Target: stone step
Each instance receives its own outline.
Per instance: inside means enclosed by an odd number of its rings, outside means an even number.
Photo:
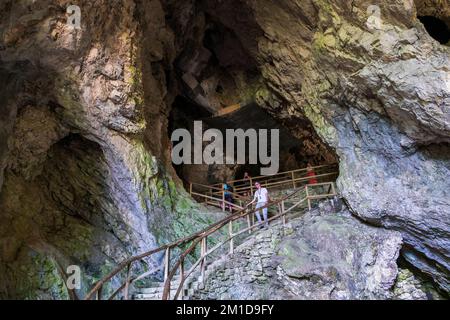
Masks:
[[[153,288],[162,287],[164,286],[164,282],[150,282],[146,288]],[[175,280],[177,281],[171,281],[171,287],[178,287],[179,283],[180,285],[180,280]]]
[[[149,294],[162,293],[164,289],[164,287],[162,286],[158,287],[155,287],[143,288],[136,290],[137,294]],[[178,286],[173,286],[172,285],[171,290],[177,290],[178,288]]]
[[[147,294],[151,294],[157,292],[162,292],[164,288],[164,282],[163,284],[162,282],[157,285],[152,286],[144,288],[139,288],[135,291],[138,293]],[[185,281],[184,286],[185,290],[187,288],[193,288],[194,286],[197,286],[199,281],[202,282],[195,276],[193,277],[191,277]],[[179,286],[180,282],[179,281],[175,283],[173,281],[171,284],[171,289],[173,290],[177,290]]]
[[[150,281],[148,282],[147,283],[148,287],[158,287],[164,284],[164,282],[162,281]],[[174,284],[179,284],[180,282],[180,277],[181,276],[177,275],[173,277],[171,282],[172,286]]]
[[[162,300],[163,293],[161,292],[162,293],[148,294],[137,294],[133,295],[133,300]],[[176,292],[176,290],[171,290],[170,292],[170,296],[173,297],[175,296]],[[183,292],[182,293],[183,295]]]

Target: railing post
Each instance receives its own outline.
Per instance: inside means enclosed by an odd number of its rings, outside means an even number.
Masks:
[[[338,195],[336,193],[335,186],[334,182],[331,182],[333,196],[334,196]]]
[[[164,263],[164,281],[166,281],[168,279],[170,263],[170,248],[169,246],[166,250],[165,254]]]
[[[193,186],[192,182],[191,184],[190,182],[190,190],[189,188],[190,192],[190,196],[192,196]]]
[[[251,216],[252,226],[256,225],[255,224],[255,213],[252,213]]]
[[[127,267],[127,271],[125,287],[124,296],[124,300],[128,300],[129,286],[131,271],[131,263],[129,263]]]
[[[253,188],[253,182],[251,176],[249,179],[250,183],[250,187],[251,195],[252,197],[254,195]]]
[[[249,232],[248,230],[249,234],[252,234],[252,226],[250,214],[247,213],[247,218],[246,216],[247,220],[247,224],[249,229]]]
[[[96,296],[96,300],[101,300],[103,286],[101,286],[97,291]]]
[[[184,268],[184,259],[180,261],[180,285],[185,284],[183,284],[185,279]],[[184,298],[184,290],[185,289],[181,288],[181,300],[185,299]],[[171,287],[170,289],[169,287],[169,293],[170,291]],[[177,297],[174,298],[177,299]]]
[[[226,205],[225,204],[225,192],[226,191],[222,190],[222,211],[225,212]]]
[[[311,212],[311,201],[309,195],[309,191],[308,187],[310,186],[306,185],[305,187],[307,199],[309,212],[310,210]]]
[[[234,243],[233,232],[233,228],[232,221],[230,221],[229,224],[229,228],[230,244],[230,252],[228,253],[233,254],[234,252]]]
[[[295,179],[295,175],[293,170],[291,173],[291,174],[293,186],[294,190],[296,188]]]
[[[180,263],[180,271],[179,269],[180,275],[180,280],[184,280],[184,260],[181,260]]]
[[[201,255],[202,259],[201,266],[201,280],[204,285],[205,278],[206,262],[207,244],[207,237],[205,237],[202,239],[201,248]]]

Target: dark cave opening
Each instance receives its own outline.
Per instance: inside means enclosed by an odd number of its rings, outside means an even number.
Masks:
[[[168,134],[170,138],[175,129],[187,129],[194,137],[194,121],[201,121],[203,132],[209,129],[218,129],[226,140],[227,136],[227,130],[241,130],[246,133],[251,131],[268,130],[267,156],[271,157],[271,130],[279,130],[279,152],[279,163],[278,172],[282,172],[304,168],[310,163],[316,165],[329,164],[324,159],[319,151],[319,147],[313,143],[321,144],[320,140],[316,142],[313,131],[306,137],[300,139],[292,135],[288,128],[275,119],[255,103],[244,106],[234,112],[220,116],[214,116],[206,109],[196,104],[183,96],[178,96],[173,103],[169,118]],[[255,164],[250,161],[250,142],[247,138],[245,146],[245,164],[240,163],[232,164],[173,164],[178,177],[185,182],[191,182],[205,184],[213,184],[243,178],[246,171],[251,177],[261,176],[261,168],[268,166],[259,162]],[[194,159],[194,144],[191,143],[191,159]],[[235,143],[235,161],[238,156],[236,138]],[[203,147],[211,143],[204,141]],[[172,142],[173,149],[178,142]],[[224,141],[223,145],[225,150],[227,142]]]
[[[219,129],[225,138],[226,130],[256,130],[265,129],[269,130],[278,129],[280,133],[278,173],[303,168],[309,163],[317,165],[334,163],[337,159],[333,151],[329,150],[316,134],[310,122],[303,116],[293,123],[283,123],[277,118],[275,113],[268,110],[280,107],[278,96],[276,100],[277,106],[263,106],[257,103],[258,92],[264,94],[271,92],[261,73],[258,63],[250,53],[254,45],[248,35],[243,35],[221,23],[218,18],[204,12],[204,23],[194,27],[191,35],[185,41],[186,45],[176,59],[174,64],[177,95],[172,104],[168,120],[168,135],[170,139],[175,129],[187,129],[193,137],[194,121],[202,121],[204,125],[203,132],[209,129]],[[262,175],[260,168],[265,167],[261,162],[249,164],[249,145],[247,145],[245,157],[247,161],[243,164],[172,164],[179,178],[186,183],[191,182],[205,184],[213,184],[243,178],[245,171],[254,177]],[[259,34],[257,28],[249,28],[254,34]],[[172,151],[178,143],[171,142]],[[271,156],[270,146],[267,155]],[[194,153],[192,144],[190,153]],[[203,142],[204,147],[210,143]],[[176,21],[171,22],[178,25]]]
[[[429,34],[429,35],[440,43],[444,45],[450,45],[450,27],[442,20],[436,17],[432,16],[418,16],[418,18],[422,23]]]
[[[188,129],[191,133],[194,121],[205,118],[211,117],[212,113],[207,109],[197,104],[190,99],[180,95],[175,98],[169,115],[168,128],[169,139],[173,132],[177,129]],[[177,174],[182,180],[186,180],[184,171],[185,165],[180,165],[172,164]]]
[[[109,195],[110,191],[108,184],[109,170],[106,164],[102,148],[98,143],[87,139],[78,133],[71,133],[53,145],[49,151],[41,179],[47,183],[49,196],[56,202],[63,213],[76,217],[89,223],[104,228],[106,223],[103,219],[104,213],[114,207],[113,202]],[[109,206],[102,205],[102,203],[109,203]]]

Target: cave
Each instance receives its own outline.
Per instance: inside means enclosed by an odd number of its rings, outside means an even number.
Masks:
[[[79,27],[73,26],[67,0],[25,1],[3,0],[0,4],[0,250],[0,299],[175,299],[172,284],[186,299],[253,300],[419,300],[448,298],[450,290],[450,201],[448,183],[450,166],[449,1],[425,0],[381,2],[369,6],[365,1],[130,0],[77,2],[82,16]],[[293,180],[287,186],[269,188],[270,198],[262,196],[257,208],[249,204],[255,183],[235,198],[234,208],[226,208],[223,182],[243,178],[245,171],[262,181],[274,173],[261,174],[273,163],[261,161],[278,153],[277,173],[302,168],[301,184]],[[206,162],[203,156],[212,140],[196,140],[198,122],[202,132],[224,137],[221,150],[210,152],[211,158],[220,157],[225,161]],[[179,157],[194,162],[201,153],[200,164],[176,162],[172,152],[181,146],[172,136],[181,131],[192,139]],[[322,181],[306,165],[330,165],[332,173]],[[227,133],[243,132],[244,152],[238,153],[238,143],[228,145]],[[81,269],[80,286],[68,287],[69,267]],[[371,14],[381,13],[381,28],[370,28]],[[192,183],[206,185],[207,191],[193,190]],[[279,140],[279,153],[272,150],[275,135]],[[254,131],[258,140],[249,142]]]
[[[449,25],[443,20],[433,16],[418,16],[419,19],[425,27],[430,36],[440,43],[444,45],[450,45],[450,29]]]
[[[314,148],[314,144],[306,145],[302,142],[311,137],[307,136],[302,140],[294,137],[285,127],[275,120],[255,103],[242,107],[230,114],[214,117],[204,108],[194,104],[181,97],[177,97],[172,107],[169,125],[169,136],[177,129],[186,128],[193,134],[194,121],[202,121],[204,132],[209,128],[218,129],[225,138],[227,130],[238,130],[242,129],[245,134],[249,130],[279,130],[279,140],[275,142],[280,146],[277,170],[272,174],[303,168],[309,163],[313,165],[326,164],[326,157]],[[201,164],[186,164],[176,165],[175,168],[180,178],[186,182],[190,182],[206,184],[213,184],[230,180],[241,179],[246,171],[252,176],[261,176],[262,163],[250,163],[249,158],[250,145],[248,140],[245,146],[245,163],[231,164],[216,163],[211,165]],[[271,145],[268,146],[270,158]]]
[[[216,129],[222,132],[224,138],[227,130],[238,130],[242,129],[245,134],[249,130],[279,130],[279,154],[277,171],[272,174],[305,168],[309,162],[312,165],[334,164],[335,157],[332,153],[324,154],[321,150],[321,142],[310,129],[309,125],[305,120],[304,134],[303,139],[295,138],[280,122],[276,121],[264,110],[255,103],[241,107],[229,114],[214,117],[204,108],[189,101],[182,97],[177,97],[172,107],[169,122],[169,136],[174,130],[182,128],[188,129],[193,134],[194,121],[202,121],[204,131],[210,128]],[[245,163],[227,164],[187,164],[175,165],[178,176],[187,183],[191,182],[205,184],[214,184],[226,181],[243,179],[245,171],[254,177],[261,176],[262,163],[250,163],[249,154],[249,141],[246,141],[245,150]],[[270,142],[268,146],[270,158]]]
[[[290,124],[276,119],[273,115],[275,109],[285,102],[282,98],[272,94],[270,103],[260,98],[269,91],[256,62],[242,44],[242,37],[210,15],[206,13],[203,35],[197,27],[194,34],[195,38],[188,41],[188,45],[175,60],[176,69],[175,78],[178,94],[171,106],[168,127],[168,135],[171,136],[175,129],[186,128],[193,134],[193,121],[203,121],[204,131],[210,128],[220,130],[224,136],[227,129],[232,130],[264,129],[279,130],[280,155],[278,168],[275,173],[305,168],[308,163],[314,166],[335,163],[337,157],[317,135],[308,119],[303,116]],[[246,171],[253,177],[261,176],[261,163],[249,163],[249,147],[247,143],[246,148],[246,164],[187,164],[174,166],[179,177],[188,186],[190,182],[208,185],[228,181],[242,179]],[[251,20],[244,23],[251,24]]]
[[[69,133],[47,149],[42,159],[34,158],[43,150],[27,141],[22,140],[21,159],[5,178],[0,206],[6,211],[2,218],[12,222],[13,228],[1,232],[8,234],[8,242],[0,258],[0,266],[7,261],[17,268],[7,268],[2,277],[3,286],[0,292],[0,297],[8,296],[17,299],[26,296],[32,300],[38,295],[45,299],[80,299],[79,293],[87,289],[84,281],[78,290],[66,289],[63,282],[67,280],[66,269],[72,265],[78,265],[83,272],[98,274],[105,260],[115,261],[118,257],[102,251],[102,238],[106,239],[115,249],[116,254],[121,255],[126,254],[125,239],[121,238],[120,231],[117,227],[121,222],[109,180],[110,172],[106,164],[103,152],[99,144],[89,140],[76,133]],[[23,123],[16,127],[16,133],[22,129],[26,130],[36,138],[44,140],[43,135],[52,131],[54,123],[44,116],[49,113],[40,113],[28,108],[22,111],[22,119],[40,119],[43,127],[25,127]],[[15,195],[27,194],[26,198],[21,201],[13,201]],[[31,282],[35,287],[33,293],[27,292]],[[31,159],[35,160],[32,167],[24,165]],[[16,234],[17,228],[25,232]],[[29,282],[25,281],[29,276]]]

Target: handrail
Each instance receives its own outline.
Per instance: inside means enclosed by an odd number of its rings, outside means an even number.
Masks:
[[[265,176],[261,176],[251,177],[252,180],[259,180],[267,178],[275,177],[276,176],[289,174],[307,171],[309,169],[307,168],[302,168],[300,169],[292,170],[278,173],[273,175]],[[333,164],[329,164],[312,167],[308,168],[313,170],[322,169],[328,167],[333,167],[338,165],[335,163]],[[227,184],[232,184],[238,182],[246,182],[250,179],[238,179],[234,180],[226,181]],[[210,185],[215,187],[221,185],[221,183],[216,183],[218,184],[214,184]]]
[[[197,183],[190,183],[190,184],[192,187],[197,186],[202,188],[207,189],[213,194],[221,194],[225,192],[225,189],[224,191],[223,187],[219,187]],[[248,200],[247,197],[240,195],[230,190],[226,190],[226,191],[235,197],[241,200]],[[194,192],[193,189],[194,188],[190,188],[190,193]],[[217,191],[212,191],[212,190],[216,190]]]
[[[298,183],[307,181],[311,179],[314,179],[321,178],[329,176],[335,175],[339,172],[330,172],[332,173],[321,174],[317,174],[313,176],[310,176],[291,179],[287,179],[282,181],[273,182],[269,183],[263,183],[262,185],[267,188],[267,187],[271,187],[278,186],[290,183],[293,183],[298,184]],[[239,188],[235,188],[235,190],[250,190],[250,187],[245,187]]]
[[[177,270],[180,267],[182,259],[195,249],[196,244],[197,244],[204,238],[205,238],[219,230],[233,221],[257,212],[258,211],[269,207],[282,201],[286,200],[300,192],[303,189],[298,189],[292,193],[278,200],[268,204],[265,206],[257,209],[253,209],[245,214],[245,209],[238,213],[231,215],[227,218],[223,219],[213,227],[206,232],[199,234],[199,238],[196,238],[193,243],[180,257],[177,261],[174,266],[169,273],[168,277],[165,281],[164,289],[163,294],[163,300],[167,300],[169,296],[171,281]],[[181,276],[180,287],[184,284],[183,277],[183,272],[181,272]]]
[[[227,201],[222,199],[217,198],[199,193],[193,192],[192,191],[191,195],[194,196],[202,197],[208,200],[219,201],[217,202],[224,204],[221,206],[226,205],[228,205],[234,208],[236,208],[240,210],[241,210],[245,209],[243,207]]]
[[[160,252],[186,243],[193,240],[199,235],[205,232],[216,225],[220,224],[222,220],[215,223],[196,233],[168,244],[162,246],[152,250],[136,256],[130,258],[126,260],[121,263],[109,274],[102,279],[97,282],[91,290],[86,296],[85,299],[88,300],[92,298],[93,294],[99,290],[103,284],[104,284],[130,264],[148,257],[152,255]],[[232,216],[231,215],[229,217],[222,219],[225,220]]]
[[[134,282],[162,270],[161,265],[150,272],[148,271],[136,276],[131,276],[132,267],[135,262],[142,260],[160,252],[166,251],[164,267],[165,282],[163,296],[164,299],[168,299],[170,291],[171,282],[179,267],[181,277],[180,286],[177,291],[177,297],[185,281],[184,266],[184,262],[186,258],[196,247],[200,243],[202,243],[202,260],[200,264],[204,265],[208,250],[203,250],[203,241],[206,247],[206,238],[216,232],[229,225],[230,229],[228,234],[232,235],[232,223],[237,220],[243,218],[247,218],[248,228],[243,232],[250,231],[258,225],[251,225],[250,216],[261,209],[268,208],[274,205],[281,205],[283,208],[280,212],[288,213],[290,209],[284,210],[284,201],[294,197],[301,191],[305,191],[306,198],[302,197],[301,202],[308,201],[308,207],[311,208],[311,200],[337,195],[332,181],[315,185],[307,185],[279,199],[268,204],[264,208],[252,209],[244,208],[237,206],[240,210],[203,229],[203,230],[186,237],[152,250],[128,259],[119,264],[115,269],[102,279],[98,281],[85,297],[88,301],[93,298],[94,294],[100,299],[103,286],[116,275],[127,269],[127,276],[124,284],[119,287],[109,299],[113,299],[121,290],[125,290],[124,298],[128,300],[128,288]],[[170,268],[170,250],[190,243],[189,249],[185,250],[179,256],[173,268]],[[328,193],[319,197],[315,195],[309,195],[308,188],[329,184],[333,193]],[[230,246],[232,252],[234,236],[229,239],[224,242],[231,241]],[[223,199],[218,199],[210,197],[217,201],[223,201]],[[283,215],[283,222],[285,222],[285,215]],[[195,267],[199,265],[194,263]],[[307,177],[310,179],[315,177]],[[187,276],[189,277],[190,271]]]
[[[111,279],[120,272],[129,266],[131,266],[134,262],[138,261],[165,250],[174,248],[194,240],[200,236],[204,234],[208,235],[225,225],[232,219],[235,217],[239,217],[248,208],[244,208],[236,213],[232,214],[196,233],[187,237],[178,240],[168,244],[136,256],[130,258],[119,264],[115,269],[102,279],[97,282],[94,286],[88,293],[85,298],[86,301],[92,299],[93,295],[100,290],[105,283]],[[300,189],[283,198],[286,199],[298,193]],[[259,210],[263,209],[273,204],[270,204],[265,207],[257,209]],[[255,209],[250,211],[255,214],[256,210]]]
[[[294,178],[286,179],[286,180],[269,183],[265,183],[263,187],[270,188],[278,188],[284,185],[292,183],[296,188],[300,185],[302,186],[312,179],[321,179],[326,177],[330,177],[338,174],[338,172],[330,172],[332,173],[318,174],[311,176],[301,177],[293,179]],[[234,189],[236,193],[230,193],[241,202],[243,198],[245,202],[251,199],[250,198],[238,195],[241,192],[247,194],[251,194],[252,187],[250,186],[240,187],[235,187]],[[222,195],[223,200],[224,202],[224,191],[223,190],[219,191],[210,191],[209,194],[214,195]],[[198,192],[191,191],[191,195],[195,195],[200,196]],[[200,185],[203,187],[208,187],[204,185]]]
[[[229,190],[226,191],[227,193],[231,194],[233,198],[238,200],[241,204],[240,206],[227,201],[225,199],[225,190],[223,188],[211,187],[206,185],[194,183],[190,183],[190,188],[189,192],[191,196],[195,197],[200,197],[212,200],[217,201],[222,204],[222,211],[225,211],[225,204],[235,208],[242,209],[242,201],[249,201],[250,199],[244,196],[242,196]],[[207,194],[203,194],[199,192],[195,192],[193,189],[194,185],[208,190]],[[221,200],[212,196],[217,195],[221,196]],[[219,191],[211,191],[214,189]],[[207,205],[208,203],[207,199],[206,201]]]
[[[193,240],[200,235],[206,232],[227,221],[231,218],[237,215],[246,210],[246,207],[238,212],[228,216],[217,222],[203,229],[203,230],[186,237],[144,253],[130,258],[124,261],[118,265],[115,269],[102,279],[98,281],[87,295],[86,294],[85,300],[90,300],[95,292],[97,292],[105,283],[116,275],[129,265],[137,261],[141,260],[159,252],[179,246]]]
[[[282,217],[284,226],[286,224],[285,215],[303,202],[308,201],[308,208],[311,209],[311,205],[310,201],[313,199],[327,198],[332,196],[336,196],[335,188],[333,182],[326,183],[308,185],[286,196],[281,199],[267,205],[256,210],[252,210],[239,216],[235,215],[226,223],[221,225],[220,227],[203,234],[193,242],[189,248],[182,254],[175,264],[165,282],[162,300],[168,300],[172,279],[179,267],[183,265],[185,257],[194,250],[198,243],[199,243],[208,237],[208,236],[229,224],[230,232],[228,238],[217,245],[211,250],[206,252],[202,252],[201,258],[193,264],[186,277],[182,269],[180,271],[181,276],[180,283],[177,289],[174,299],[177,299],[184,285],[185,281],[193,271],[197,267],[213,252],[226,243],[230,241],[230,253],[233,253],[233,244],[232,239],[265,223],[264,221],[254,225],[250,225],[237,233],[232,233],[232,222],[241,218],[246,217],[253,213],[262,209],[267,208],[276,204],[282,204],[280,208],[280,213],[277,215],[268,219],[269,222]],[[308,190],[311,187],[322,186],[329,185],[332,192],[318,196],[310,196]],[[304,189],[305,193],[305,197],[303,197],[288,209],[284,209],[285,201]],[[204,272],[202,269],[202,278],[204,278]]]
[[[225,182],[230,185],[234,185],[234,192],[227,190],[228,193],[232,194],[234,198],[241,200],[248,200],[245,195],[253,195],[253,189],[254,191],[253,182],[258,180],[261,184],[263,186],[267,188],[280,187],[286,184],[292,183],[293,188],[295,189],[299,183],[307,181],[314,178],[316,179],[339,174],[336,172],[328,172],[324,174],[317,174],[317,171],[322,171],[322,169],[336,167],[337,164],[330,164],[328,165],[324,165],[307,168],[293,170],[279,173],[274,175],[268,176],[251,177],[247,179],[243,179],[233,180]],[[208,190],[208,194],[211,196],[216,195],[222,195],[223,200],[225,191],[223,190],[222,183],[207,185],[190,182],[189,185],[190,193],[192,194],[194,186]],[[314,176],[308,176],[305,174],[298,178],[298,173],[306,173],[310,170],[314,170],[315,174]]]

